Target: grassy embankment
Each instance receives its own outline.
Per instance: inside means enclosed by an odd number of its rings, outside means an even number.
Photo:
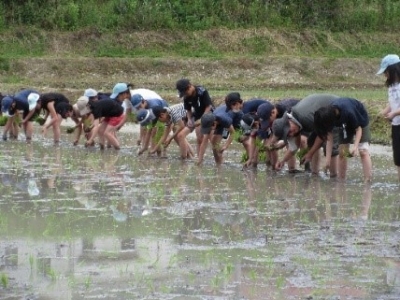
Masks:
[[[289,97],[301,98],[311,93],[329,93],[358,98],[366,104],[371,118],[374,143],[390,143],[390,125],[376,115],[387,103],[386,89],[383,84],[385,78],[375,75],[381,58],[388,53],[395,53],[400,39],[397,34],[384,33],[337,33],[315,30],[294,31],[290,30],[273,30],[265,28],[236,30],[218,29],[190,32],[166,31],[103,33],[96,30],[86,29],[70,33],[48,32],[33,28],[20,28],[2,33],[0,39],[0,92],[12,93],[23,87],[33,87],[41,91],[57,90],[63,92],[73,100],[79,96],[85,88],[90,87],[109,92],[115,83],[120,81],[131,82],[138,87],[146,87],[157,91],[173,104],[178,101],[174,87],[175,81],[182,77],[188,77],[195,83],[204,85],[218,104],[228,91],[239,91],[245,100],[254,97],[261,97],[273,100]]]

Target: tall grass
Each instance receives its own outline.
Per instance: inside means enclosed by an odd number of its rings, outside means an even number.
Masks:
[[[48,30],[62,30],[71,31],[87,27],[93,27],[103,31],[123,29],[136,30],[178,29],[193,30],[201,30],[219,27],[235,28],[266,27],[316,28],[335,31],[372,31],[389,30],[394,31],[400,29],[400,24],[397,20],[400,13],[400,2],[383,0],[282,0],[194,0],[190,1],[172,0],[40,0],[20,1],[4,0],[0,5],[0,29],[7,29],[17,26],[33,25]]]

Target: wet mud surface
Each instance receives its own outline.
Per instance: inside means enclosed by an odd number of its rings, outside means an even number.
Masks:
[[[324,176],[311,176],[305,173],[292,175],[284,171],[275,173],[260,166],[258,171],[243,171],[239,163],[242,150],[236,143],[227,151],[226,162],[220,169],[216,169],[209,149],[204,167],[196,167],[193,161],[183,162],[178,159],[178,151],[175,145],[170,146],[168,159],[137,157],[135,143],[137,132],[122,132],[121,136],[125,147],[118,152],[110,149],[103,151],[72,146],[72,136],[63,136],[65,141],[58,147],[53,146],[50,139],[37,138],[30,146],[21,141],[0,142],[0,299],[400,299],[400,246],[399,187],[389,148],[375,146],[373,150],[374,178],[372,185],[363,185],[361,165],[358,159],[351,159],[347,183],[339,183]]]

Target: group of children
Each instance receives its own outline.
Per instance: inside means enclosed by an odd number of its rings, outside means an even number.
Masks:
[[[70,117],[76,122],[74,145],[79,143],[80,136],[84,133],[86,138],[85,147],[93,146],[97,137],[100,148],[111,147],[118,150],[121,146],[116,133],[127,121],[130,114],[134,113],[140,126],[140,137],[137,143],[140,147],[138,154],[146,152],[163,155],[173,139],[177,143],[181,159],[196,158],[198,166],[203,163],[208,144],[211,144],[212,152],[217,166],[223,162],[223,154],[234,140],[242,144],[246,152],[244,167],[257,167],[261,151],[266,153],[267,163],[275,170],[281,170],[287,163],[289,172],[296,172],[296,154],[307,169],[314,173],[319,173],[321,146],[326,157],[324,169],[330,176],[345,179],[347,168],[347,157],[360,156],[363,168],[364,182],[370,182],[372,178],[372,165],[369,151],[370,133],[368,112],[359,100],[327,94],[314,94],[301,99],[286,99],[275,103],[262,99],[242,100],[240,93],[232,92],[227,95],[223,104],[215,107],[207,89],[200,85],[194,85],[187,79],[181,79],[176,82],[176,88],[183,102],[171,106],[156,92],[146,89],[131,89],[131,85],[124,83],[117,83],[110,94],[100,93],[93,89],[87,89],[74,105],[62,93],[39,93],[35,90],[25,89],[14,95],[2,96],[1,109],[8,119],[3,132],[3,141],[16,136],[18,111],[22,113],[21,123],[28,143],[32,138],[33,122],[42,109],[45,113],[45,121],[41,128],[44,134],[52,126],[55,144],[59,142],[61,120]],[[382,115],[392,122],[393,154],[400,181],[400,58],[396,55],[387,55],[382,59],[381,66],[377,74],[385,74],[388,89],[389,105],[382,111]],[[192,147],[187,137],[192,131],[196,135],[196,148]],[[284,153],[278,155],[278,150],[285,148]]]

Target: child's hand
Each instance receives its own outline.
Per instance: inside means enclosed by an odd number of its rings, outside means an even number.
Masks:
[[[351,157],[358,157],[359,153],[359,151],[358,147],[353,147],[349,152]]]

